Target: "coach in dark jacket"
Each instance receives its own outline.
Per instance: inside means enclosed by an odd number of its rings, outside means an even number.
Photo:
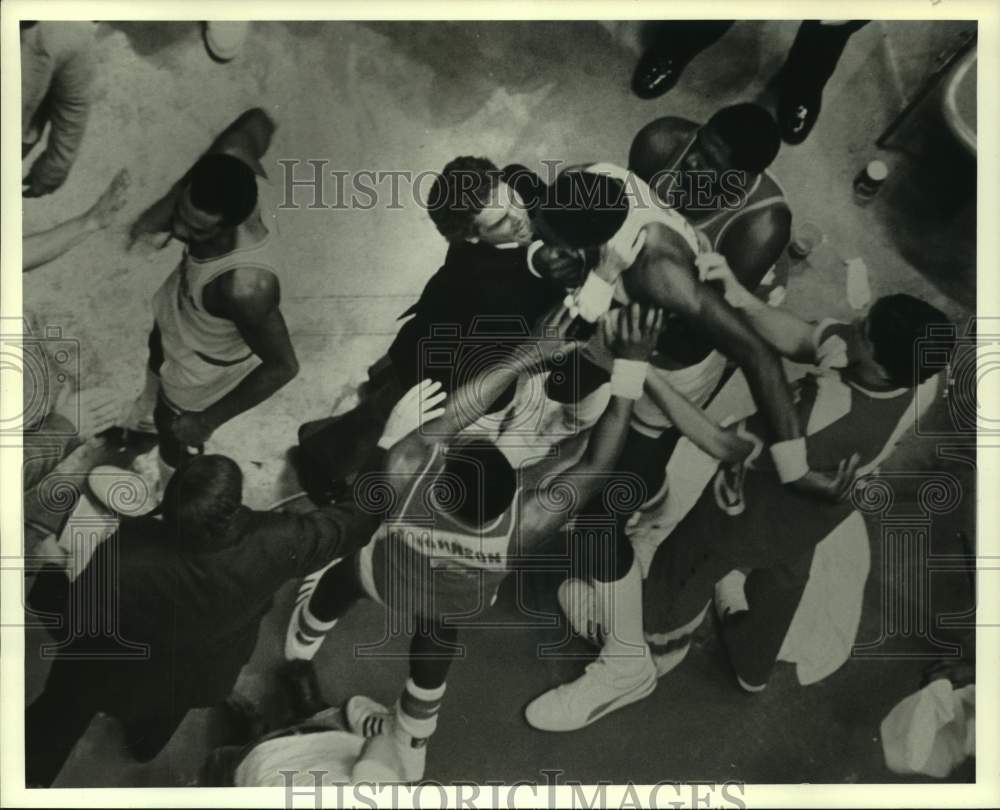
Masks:
[[[399,394],[423,377],[440,381],[448,393],[481,369],[480,362],[500,362],[504,345],[520,344],[537,320],[564,296],[566,286],[575,286],[584,274],[583,259],[534,242],[533,213],[548,189],[542,179],[523,166],[512,164],[501,170],[486,158],[460,157],[447,164],[431,188],[427,202],[431,219],[449,246],[443,265],[427,282],[418,300],[399,317],[405,320],[385,357],[370,370],[371,389],[365,400],[350,412],[304,424],[299,431],[299,470],[306,488],[319,496],[325,486],[355,471]],[[492,412],[507,406],[514,394],[514,385],[492,405]],[[544,274],[534,269],[544,263]]]
[[[122,720],[129,745],[138,760],[149,760],[163,748],[190,708],[209,707],[227,698],[256,644],[259,623],[271,608],[274,593],[289,579],[301,577],[367,544],[385,515],[376,507],[385,491],[368,490],[357,493],[360,500],[327,506],[303,515],[252,511],[242,505],[242,476],[236,463],[221,455],[196,456],[176,473],[166,488],[161,517],[122,518],[117,533],[98,548],[82,573],[68,588],[62,611],[64,632],[43,694],[26,711],[26,783],[49,786],[96,712],[104,711]],[[392,411],[363,471],[384,469],[388,458],[385,450],[425,420],[437,416],[441,396],[433,386],[420,385],[408,392]],[[399,490],[406,482],[392,475],[366,481]]]

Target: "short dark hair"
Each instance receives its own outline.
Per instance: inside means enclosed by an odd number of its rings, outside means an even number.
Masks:
[[[256,207],[258,190],[253,170],[240,159],[227,154],[211,154],[203,157],[194,165],[189,177],[191,203],[199,209],[212,214],[221,215],[223,223],[228,226],[235,226],[246,220]]]
[[[561,173],[549,188],[535,216],[544,235],[550,235],[568,248],[590,248],[606,243],[622,226],[628,215],[629,206],[624,183],[618,179],[601,173],[574,170]]]
[[[874,359],[885,371],[894,385],[909,388],[920,384],[940,370],[940,363],[927,364],[923,352],[918,351],[917,343],[921,340],[932,340],[936,354],[950,355],[954,347],[955,337],[951,322],[941,311],[924,301],[906,294],[896,294],[879,298],[870,309],[868,316],[868,337],[873,346]]]
[[[449,242],[457,242],[474,235],[474,220],[490,201],[490,196],[500,181],[500,169],[491,161],[483,157],[460,156],[448,163],[436,178],[428,196],[427,204],[430,216],[438,230]]]
[[[465,439],[451,445],[446,452],[446,458],[440,485],[452,495],[438,499],[446,502],[442,509],[468,525],[481,526],[496,518],[511,506],[516,489],[517,476],[509,461],[493,442],[482,438]],[[449,483],[449,478],[457,483]]]
[[[705,125],[721,138],[728,146],[732,155],[732,168],[758,174],[770,166],[778,154],[781,143],[780,131],[774,119],[763,107],[750,103],[742,103],[722,108],[715,113]]]
[[[165,522],[174,529],[179,543],[194,551],[211,551],[224,547],[228,540],[225,533],[242,503],[242,472],[234,460],[222,455],[210,454],[195,456],[181,464],[168,483],[164,495],[162,509]]]

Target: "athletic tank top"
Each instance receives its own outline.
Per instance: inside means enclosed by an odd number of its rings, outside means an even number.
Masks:
[[[275,236],[274,219],[261,216],[270,232],[259,242],[210,259],[196,259],[186,249],[180,263],[160,287],[153,299],[154,316],[161,334],[164,358],[160,373],[163,393],[169,403],[182,411],[203,411],[235,388],[260,362],[243,338],[233,321],[208,313],[203,300],[204,288],[222,274],[237,268],[261,268],[280,277],[272,255]]]
[[[416,614],[431,617],[472,615],[490,606],[501,583],[509,571],[517,534],[520,492],[515,492],[511,506],[491,523],[476,530],[460,523],[442,510],[459,490],[460,484],[444,476],[444,450],[439,444],[419,473],[417,479],[406,496],[397,517],[382,524],[371,543],[371,574],[376,594],[391,610],[404,615]]]
[[[632,172],[611,164],[601,163],[587,167],[587,171],[609,175],[622,181],[625,185],[630,209],[624,224],[612,239],[612,243],[621,242],[621,248],[624,252],[633,242],[639,229],[653,222],[665,225],[682,236],[695,255],[700,252],[697,236],[691,224],[676,210],[668,208],[657,198],[648,184]],[[669,324],[682,320],[667,312],[668,326],[657,350],[651,359],[649,373],[661,376],[696,405],[703,406],[715,389],[725,370],[725,359],[720,353],[711,350],[696,362],[680,367],[667,368],[663,365],[677,366],[675,362],[663,364],[661,352],[671,348],[664,342],[679,339],[670,330]],[[644,435],[655,437],[671,426],[670,420],[645,392],[633,406],[632,427]],[[615,291],[615,299],[623,305],[631,301],[620,276]]]
[[[784,191],[774,176],[766,168],[763,173],[757,177],[745,196],[743,205],[735,209],[727,207],[698,221],[694,227],[709,238],[714,251],[718,251],[727,230],[735,223],[755,212],[777,206],[787,207]],[[675,156],[669,159],[665,168],[668,173],[681,171],[679,167],[683,159],[694,142],[697,128],[694,133],[685,140]]]

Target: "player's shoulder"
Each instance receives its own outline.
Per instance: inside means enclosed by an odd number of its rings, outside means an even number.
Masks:
[[[262,316],[280,304],[280,282],[276,274],[271,270],[261,266],[247,265],[234,267],[222,274],[211,283],[216,301],[226,313],[235,318],[243,317],[252,318]]]

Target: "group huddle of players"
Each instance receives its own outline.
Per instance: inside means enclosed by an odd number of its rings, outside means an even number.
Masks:
[[[542,556],[566,563],[557,599],[573,629],[601,649],[579,678],[538,695],[524,710],[529,725],[544,731],[574,731],[644,697],[688,654],[691,639],[714,597],[740,685],[751,692],[764,687],[806,584],[813,548],[852,510],[846,497],[857,476],[877,467],[913,416],[914,390],[934,373],[915,362],[914,347],[945,315],[906,294],[883,297],[858,321],[808,323],[781,308],[784,252],[790,240],[792,211],[769,170],[782,141],[771,114],[751,103],[722,108],[702,125],[675,117],[659,118],[635,135],[626,169],[608,162],[571,166],[544,180],[520,165],[500,168],[484,157],[457,157],[438,174],[426,202],[430,218],[449,246],[443,267],[431,278],[383,359],[372,367],[369,391],[355,410],[302,425],[296,459],[303,485],[321,504],[313,528],[338,540],[300,587],[286,635],[284,681],[301,716],[321,707],[313,657],[338,620],[360,597],[378,600],[411,638],[409,678],[393,708],[356,695],[344,707],[351,730],[368,738],[353,777],[369,781],[420,781],[462,629],[489,610],[508,575],[532,577],[532,562]],[[155,295],[147,387],[130,419],[158,433],[158,448],[139,466],[166,519],[210,543],[232,535],[239,495],[222,497],[225,465],[200,452],[217,427],[261,402],[295,377],[299,367],[280,306],[279,254],[256,188],[274,125],[265,113],[254,109],[239,118],[166,196],[143,213],[131,232],[136,240],[174,237],[185,244],[184,258]],[[718,473],[692,511],[658,548],[644,584],[626,525],[668,498],[667,463],[682,436],[719,462]],[[737,424],[719,425],[704,410],[732,372],[743,373],[759,413]],[[793,387],[780,358],[809,364],[814,370]],[[105,467],[90,478],[98,498],[113,479]],[[193,505],[207,490],[216,498],[200,512]]]

